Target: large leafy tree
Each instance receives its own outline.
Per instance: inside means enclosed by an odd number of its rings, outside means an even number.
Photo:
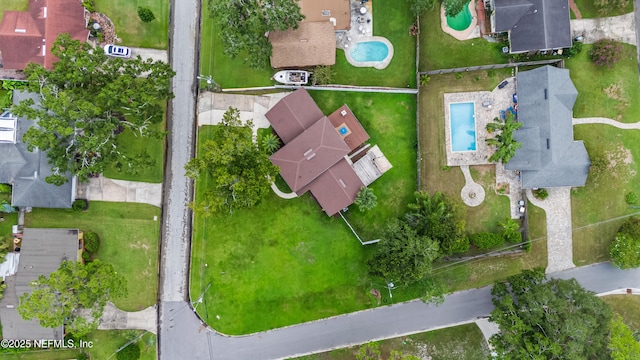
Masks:
[[[516,122],[514,113],[510,112],[506,117],[503,123],[496,117],[493,122],[486,124],[487,131],[496,131],[498,132],[495,137],[486,139],[487,144],[491,145],[496,147],[496,151],[489,159],[489,161],[494,162],[502,161],[503,163],[507,163],[514,155],[515,157],[516,150],[522,147],[522,143],[518,142],[514,139],[513,132],[523,126],[521,122]]]
[[[611,352],[611,356],[613,360],[625,360],[640,359],[640,342],[634,338],[632,330],[624,323],[622,317],[618,314],[614,314],[611,323],[611,331],[610,335],[609,348]]]
[[[230,108],[223,116],[221,124],[215,126],[211,138],[205,142],[203,147],[199,152],[185,167],[188,176],[194,179],[201,175],[209,176],[208,181],[202,183],[205,187],[203,199],[191,205],[195,211],[207,215],[224,210],[231,211],[235,209],[255,206],[270,190],[271,179],[278,174],[278,168],[272,164],[267,153],[259,148],[252,138],[252,121],[242,124],[238,109]]]
[[[640,267],[640,219],[634,217],[623,223],[610,246],[610,253],[611,261],[615,266],[624,269]]]
[[[456,209],[443,193],[437,192],[431,196],[426,192],[415,192],[416,202],[408,205],[410,211],[406,214],[405,218],[409,225],[421,236],[425,236],[434,240],[439,244],[441,254],[445,256],[460,252],[466,252],[469,248],[469,241],[465,234],[465,224],[464,220],[460,220]]]
[[[210,17],[216,19],[220,30],[220,34],[226,54],[235,58],[241,53],[246,56],[245,61],[249,66],[256,68],[264,68],[268,66],[272,48],[267,37],[268,32],[276,30],[285,30],[298,27],[298,22],[304,19],[296,0],[209,0]]]
[[[553,279],[547,281],[543,269],[539,268],[532,270],[525,270],[520,274],[509,277],[506,281],[496,283],[492,289],[494,309],[491,313],[490,320],[500,326],[500,332],[492,336],[490,341],[497,353],[497,359],[601,359],[609,357],[609,327],[612,315],[609,306],[591,292],[586,290],[574,279],[569,280]]]
[[[38,121],[38,125],[29,129],[23,139],[30,149],[37,148],[47,151],[53,174],[47,178],[48,182],[59,185],[67,181],[64,175],[68,170],[82,181],[86,181],[90,175],[103,172],[106,165],[111,163],[125,167],[144,166],[146,157],[136,154],[124,154],[115,140],[123,128],[129,129],[140,137],[163,136],[151,127],[163,120],[162,101],[172,97],[169,87],[169,80],[175,74],[167,63],[138,58],[125,61],[119,58],[109,59],[100,48],[93,48],[88,44],[71,39],[68,34],[61,34],[53,44],[52,53],[59,58],[50,71],[38,64],[29,64],[25,70],[29,84],[29,91],[40,96],[40,105],[35,107],[32,99],[25,99],[11,109],[13,113]]]
[[[406,285],[424,278],[430,274],[432,267],[432,262],[439,257],[439,247],[437,242],[426,236],[419,235],[408,223],[398,220],[394,220],[389,223],[384,231],[375,253],[368,263],[371,275],[380,277],[399,285]]]
[[[120,275],[118,275],[111,264],[96,260],[87,264],[79,262],[67,261],[62,262],[59,269],[49,275],[49,277],[41,276],[30,284],[33,289],[30,293],[23,294],[20,298],[20,304],[17,309],[22,318],[27,320],[38,319],[41,326],[53,328],[66,323],[66,331],[73,333],[76,337],[80,337],[96,329],[108,300],[126,295],[126,279]]]

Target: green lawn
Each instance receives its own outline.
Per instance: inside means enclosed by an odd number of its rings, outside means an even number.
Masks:
[[[117,36],[122,39],[122,45],[134,47],[163,49],[167,49],[168,43],[169,0],[95,0],[96,6],[96,11],[106,14],[114,23]],[[137,11],[138,6],[147,7],[152,10],[156,19],[149,23],[142,22],[138,16]]]
[[[593,0],[575,0],[575,1],[582,16],[582,18],[596,18],[610,16],[615,16],[625,14],[634,11],[633,1],[628,1],[626,6],[622,8],[616,8],[614,9],[608,8],[608,11],[601,13],[595,5]],[[571,19],[575,18],[573,15]]]
[[[489,355],[489,350],[485,340],[480,330],[475,323],[462,325],[380,341],[380,351],[383,359],[387,359],[391,350],[401,351],[405,355],[412,355],[421,359],[444,360],[469,360],[486,359]],[[361,346],[356,346],[298,358],[302,360],[346,360],[355,359]]]
[[[29,4],[29,0],[2,0],[0,3],[0,22],[1,22],[5,11],[27,11]]]
[[[635,122],[640,121],[640,102],[634,100],[640,98],[640,85],[638,81],[638,64],[635,46],[623,44],[623,50],[619,57],[620,61],[611,68],[596,66],[590,59],[588,54],[592,46],[585,45],[583,51],[576,56],[565,61],[565,66],[571,71],[570,75],[579,93],[574,109],[574,117],[608,117],[623,122]]]
[[[475,72],[465,73],[461,79],[456,79],[455,75],[442,75],[432,76],[428,84],[420,89],[420,130],[419,137],[421,145],[421,188],[431,193],[441,191],[458,204],[465,218],[468,232],[497,231],[496,223],[509,216],[509,203],[505,196],[497,195],[493,189],[495,182],[495,171],[493,166],[472,166],[471,171],[473,178],[485,188],[485,200],[480,206],[472,208],[463,205],[459,194],[464,184],[464,176],[458,167],[446,167],[444,113],[443,93],[448,92],[464,92],[491,89],[505,77],[510,76],[511,69],[495,71],[491,77],[488,72]],[[451,290],[459,290],[489,285],[510,275],[518,273],[522,270],[538,266],[546,266],[547,257],[545,236],[546,232],[544,211],[530,206],[529,220],[530,238],[536,239],[530,252],[522,254],[479,259],[458,264],[451,262],[443,262],[434,265],[435,273]]]
[[[365,261],[374,247],[363,247],[339,218],[329,218],[310,195],[291,200],[282,200],[271,193],[259,206],[205,219],[196,215],[194,227],[191,292],[192,298],[197,298],[211,284],[204,297],[205,305],[198,308],[200,315],[212,326],[223,333],[241,334],[283,326],[358,310],[376,305],[375,300],[368,294],[372,287],[381,287],[367,276]],[[353,93],[325,92],[313,92],[313,96],[327,114],[347,102],[372,136],[372,143],[378,144],[395,167],[378,180],[385,183],[373,189],[378,196],[379,207],[367,214],[359,214],[355,208],[347,213],[355,226],[367,237],[378,237],[374,227],[381,227],[387,218],[402,215],[415,187],[415,155],[411,137],[415,138],[415,99],[409,95],[369,94],[364,96]],[[200,127],[199,138],[200,145],[211,136],[211,127]],[[200,197],[206,186],[207,178],[200,178],[196,184],[196,198]],[[419,292],[413,290],[398,298],[406,300],[418,297]]]
[[[419,70],[423,71],[450,68],[492,64],[508,62],[508,57],[501,53],[502,44],[498,43],[490,43],[483,39],[478,38],[470,40],[460,41],[445,33],[441,30],[440,9],[430,11],[425,11],[420,19],[421,23],[420,44],[420,59]]]
[[[160,209],[150,205],[129,203],[115,203],[91,201],[88,212],[75,212],[71,210],[59,209],[36,209],[26,215],[25,222],[26,227],[77,228],[84,231],[89,230],[97,233],[101,240],[100,249],[97,256],[100,260],[108,262],[114,265],[116,271],[127,278],[128,296],[114,301],[117,307],[126,311],[136,311],[155,304],[157,299],[157,269],[159,226],[159,221],[154,221],[154,216],[160,217]]]
[[[164,144],[165,138],[142,138],[138,136],[131,130],[128,129],[118,136],[116,143],[123,152],[133,156],[134,155],[146,152],[151,158],[153,162],[152,166],[142,168],[138,174],[133,174],[118,170],[114,165],[109,165],[102,174],[106,177],[114,179],[159,183],[163,182],[164,152]],[[165,127],[165,121],[153,126],[159,131],[164,131]]]
[[[400,3],[388,1],[373,2],[374,30],[374,35],[383,36],[389,39],[394,46],[395,54],[389,66],[383,70],[379,70],[372,68],[356,68],[347,63],[343,50],[337,50],[336,58],[334,83],[342,84],[402,87],[415,87],[415,38],[409,35],[409,28],[413,22],[413,17],[406,3]],[[201,58],[201,73],[207,75],[213,75],[214,80],[224,88],[266,86],[274,84],[270,79],[275,70],[270,68],[253,69],[243,63],[245,54],[241,53],[235,60],[224,54],[222,42],[216,25],[213,19],[209,18],[208,4],[203,3]]]
[[[415,95],[381,94],[366,94],[350,92],[316,91],[310,93],[319,105],[324,113],[328,114],[346,103],[355,114],[371,137],[370,143],[378,146],[394,167],[370,186],[378,198],[378,206],[365,213],[360,212],[355,205],[344,215],[364,240],[378,239],[384,225],[388,219],[401,216],[407,211],[407,204],[414,201],[413,193],[416,189],[416,129],[415,125],[416,107]]]
[[[636,295],[608,295],[601,298],[611,306],[613,311],[621,315],[625,323],[634,331],[640,331],[640,297]]]
[[[15,213],[4,213],[0,212],[0,215],[4,217],[4,221],[0,221],[0,241],[6,241],[9,245],[12,241],[11,239],[12,231],[12,226],[17,224],[17,220],[18,216],[17,212]],[[11,194],[0,194],[0,202],[3,201],[11,202]]]
[[[105,331],[99,330],[88,335],[86,341],[90,341],[94,347],[83,349],[90,354],[92,359],[116,359],[114,353],[124,344],[143,333],[143,331],[131,330],[117,330]],[[46,350],[30,351],[17,354],[0,354],[0,359],[13,360],[63,360],[74,359],[81,353],[81,349],[55,350]],[[137,341],[141,350],[140,360],[156,360],[156,336],[151,333],[146,333]]]

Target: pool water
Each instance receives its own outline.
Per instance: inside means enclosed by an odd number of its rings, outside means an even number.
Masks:
[[[339,131],[340,135],[345,136],[348,132],[348,130],[346,126],[341,126],[339,129]]]
[[[446,16],[447,25],[451,28],[458,31],[462,31],[467,29],[471,25],[472,19],[471,13],[469,9],[469,3],[466,3],[464,6],[462,11],[453,17]]]
[[[355,61],[362,62],[380,62],[387,58],[389,50],[386,44],[382,42],[378,41],[368,41],[356,43],[350,51],[350,55]]]
[[[476,151],[476,145],[475,112],[474,102],[469,102],[467,103],[452,103],[449,105],[450,109],[449,114],[450,120],[450,124],[452,151],[456,152],[463,151]]]

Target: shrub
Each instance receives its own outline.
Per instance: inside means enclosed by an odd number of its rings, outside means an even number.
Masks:
[[[580,41],[573,40],[571,48],[568,49],[567,53],[568,57],[571,57],[575,56],[581,52],[583,48],[583,43]]]
[[[533,194],[536,198],[542,200],[544,200],[549,197],[547,196],[549,195],[547,190],[543,188],[538,189],[534,190],[533,189]]]
[[[138,344],[131,344],[119,351],[116,356],[117,360],[136,360],[140,358],[140,348]]]
[[[361,212],[364,212],[373,208],[377,205],[377,198],[372,189],[367,187],[363,186],[358,193],[356,198],[354,202],[358,207]]]
[[[93,0],[83,0],[82,3],[82,4],[88,12],[95,12],[95,1]]]
[[[88,208],[88,200],[84,199],[78,199],[74,201],[72,205],[72,210],[77,211],[86,211]]]
[[[610,255],[612,264],[622,269],[626,269],[640,267],[640,238],[635,238],[623,232],[619,232],[610,246]]]
[[[470,235],[470,239],[471,243],[477,247],[482,250],[493,248],[500,246],[504,243],[504,238],[502,234],[493,233],[485,232]]]
[[[0,193],[11,193],[12,189],[10,185],[6,184],[0,184]]]
[[[506,232],[503,234],[504,238],[505,241],[516,244],[522,242],[522,234],[518,231],[514,232]]]
[[[316,66],[313,71],[313,85],[323,85],[332,84],[335,74],[331,66]]]
[[[88,231],[84,233],[84,244],[85,250],[91,253],[93,253],[97,252],[100,246],[100,241],[99,236],[94,232]]]
[[[627,193],[625,197],[625,200],[627,204],[632,205],[637,203],[638,201],[638,194],[632,191],[628,193]]]
[[[82,258],[85,262],[90,262],[91,260],[91,253],[90,253],[87,251],[83,251],[82,254]]]
[[[281,144],[280,140],[277,136],[272,133],[269,133],[262,136],[260,143],[261,144],[263,149],[269,153],[271,154],[278,150],[279,149]]]
[[[88,360],[90,359],[88,354],[84,352],[81,353],[76,356],[76,360]]]
[[[138,15],[141,21],[148,23],[154,20],[155,19],[155,15],[153,14],[152,10],[146,7],[138,7]]]
[[[601,39],[594,43],[589,55],[594,63],[599,66],[605,66],[605,65],[609,68],[613,65],[619,61],[621,51],[623,50],[622,45],[618,42],[612,39]]]

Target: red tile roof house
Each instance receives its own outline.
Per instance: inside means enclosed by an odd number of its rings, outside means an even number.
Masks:
[[[279,167],[282,176],[294,193],[299,196],[309,191],[328,215],[332,216],[353,203],[361,187],[368,185],[392,167],[377,147],[362,146],[370,137],[346,104],[327,117],[322,112],[306,90],[301,88],[285,97],[265,114],[274,129],[285,145],[270,157],[273,164]],[[358,156],[357,162],[351,161]]]
[[[30,0],[28,12],[6,11],[0,24],[0,51],[2,55],[2,67],[6,69],[22,70],[31,62],[43,65],[46,69],[51,69],[53,64],[57,59],[50,51],[59,34],[68,32],[73,39],[84,41],[88,39],[87,19],[85,15],[85,8],[81,5],[79,0]]]

